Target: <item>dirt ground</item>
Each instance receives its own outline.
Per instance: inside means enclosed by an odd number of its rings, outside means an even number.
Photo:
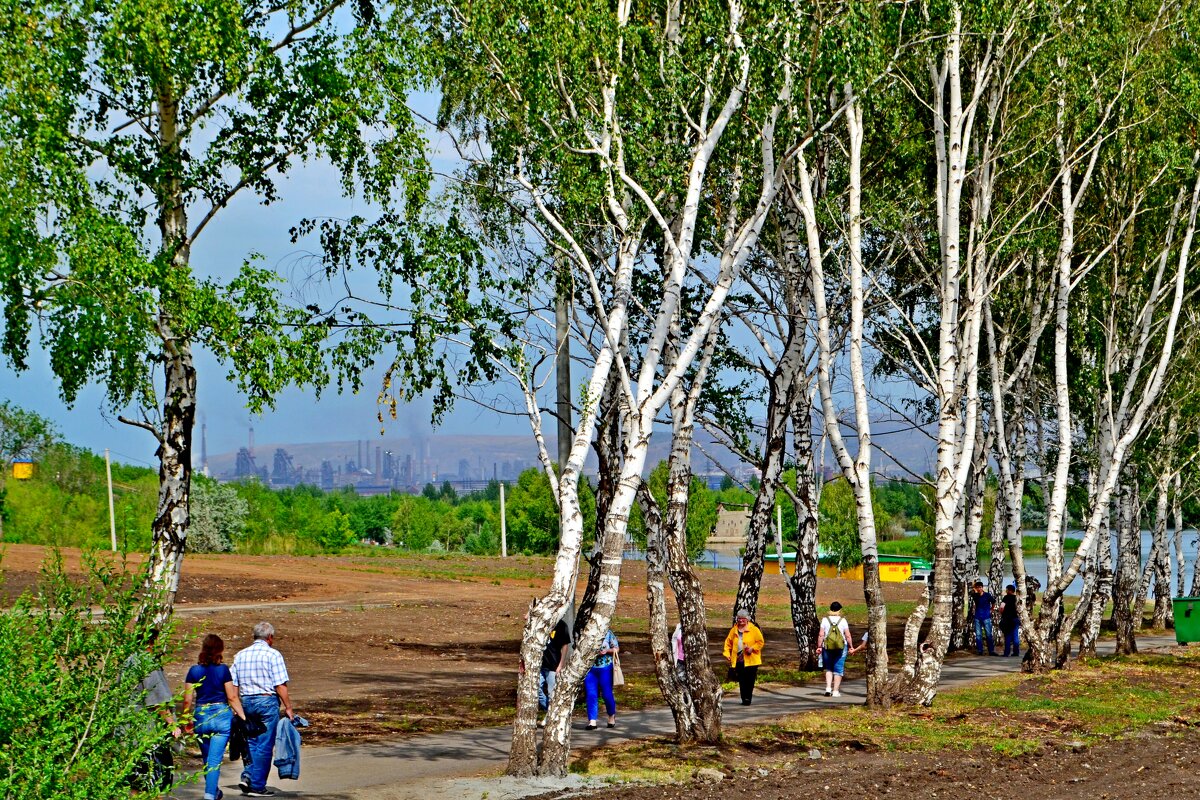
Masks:
[[[185,642],[178,661],[168,666],[168,676],[177,683],[193,660],[200,636],[213,631],[226,640],[226,661],[249,642],[252,624],[266,618],[277,627],[276,645],[286,657],[296,709],[314,722],[310,742],[395,738],[403,734],[509,723],[513,713],[518,646],[525,607],[547,587],[553,563],[548,558],[492,558],[397,555],[381,550],[378,556],[323,557],[195,555],[186,558],[177,603],[178,631]],[[648,702],[652,702],[653,673],[647,638],[644,568],[640,562],[625,563],[614,630],[621,639],[623,667],[634,688],[640,681]],[[758,620],[768,641],[763,669],[795,670],[795,650],[786,587],[777,572],[767,572]],[[710,615],[710,640],[714,656],[719,659],[739,576],[733,571],[705,569],[703,578]],[[48,550],[36,546],[5,545],[0,593],[10,598],[32,585]],[[819,605],[837,599],[848,605],[862,602],[862,584],[849,580],[823,580],[818,587]],[[920,586],[888,585],[888,600],[916,600]],[[68,572],[82,569],[78,551],[62,552]]]
[[[798,795],[830,800],[861,800],[865,798],[968,798],[972,800],[1007,800],[1036,797],[1040,800],[1072,800],[1083,797],[1099,800],[1122,800],[1141,797],[1188,798],[1200,796],[1200,773],[1196,769],[1195,753],[1200,745],[1200,730],[1165,723],[1136,735],[1076,750],[1065,743],[1050,744],[1028,757],[1016,758],[990,753],[974,753],[949,749],[933,753],[859,752],[850,747],[821,752],[819,759],[808,758],[809,750],[802,742],[780,741],[777,750],[762,752],[730,752],[722,778],[661,786],[635,785],[621,788],[621,800],[727,800],[731,797],[752,797],[756,800],[791,800]]]

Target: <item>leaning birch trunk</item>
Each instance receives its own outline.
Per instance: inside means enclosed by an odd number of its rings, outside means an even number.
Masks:
[[[644,484],[639,490],[638,498],[647,537],[646,555],[647,591],[651,652],[659,688],[671,711],[676,730],[676,742],[686,742],[694,739],[695,717],[686,684],[680,681],[675,668],[675,656],[671,642],[666,612],[665,582],[666,568],[666,552],[661,515],[657,504]]]
[[[789,395],[790,383],[772,379],[769,383],[766,429],[760,473],[760,485],[751,509],[745,550],[736,598],[730,613],[731,624],[735,624],[738,611],[746,610],[754,620],[765,567],[765,545],[773,523],[774,511],[784,460],[787,426],[791,402]]]
[[[687,516],[692,476],[691,455],[694,438],[694,413],[718,340],[719,327],[715,323],[704,343],[691,388],[686,393],[680,383],[671,394],[670,406],[673,424],[672,448],[669,460],[667,492],[667,515],[662,527],[665,557],[683,633],[685,682],[680,689],[689,702],[684,727],[675,718],[679,742],[716,743],[721,736],[722,714],[720,704],[722,690],[709,661],[707,634],[707,613],[700,582],[687,557]],[[672,348],[669,361],[673,362],[675,355]]]
[[[578,480],[578,466],[584,459],[573,450],[573,456],[561,478],[559,495],[560,543],[550,592],[540,600],[532,602],[522,642],[521,661],[523,668],[518,681],[518,700],[507,774],[526,776],[541,773],[536,738],[537,699],[542,651],[554,626],[566,612],[578,574],[578,563],[582,541],[583,518],[578,502],[578,485],[561,487],[568,480]],[[572,649],[567,668],[561,673],[547,713],[546,739],[557,731],[559,743],[565,743],[568,736],[570,707],[564,708],[561,700],[569,676],[575,677],[574,692],[583,676],[577,647]],[[579,644],[585,644],[598,616],[606,626],[612,612],[604,604],[615,605],[615,589],[607,593],[605,567],[610,554],[601,547],[601,565],[595,602]],[[610,529],[617,524],[606,522],[603,544],[609,545]],[[617,547],[617,567],[624,538],[621,530]],[[595,636],[589,652],[594,652],[601,637]],[[590,434],[591,420],[581,425]],[[543,759],[548,749],[543,747]]]
[[[887,611],[880,578],[876,530],[871,488],[871,427],[863,355],[864,285],[861,232],[861,153],[863,133],[862,110],[847,86],[845,115],[849,144],[849,171],[847,246],[851,322],[849,340],[850,377],[854,400],[856,430],[858,435],[857,454],[852,457],[841,433],[840,422],[833,402],[831,324],[827,303],[823,262],[824,246],[818,221],[811,174],[802,149],[796,156],[799,190],[798,204],[803,215],[811,276],[811,290],[817,326],[818,382],[827,436],[844,475],[854,492],[856,515],[862,558],[864,594],[868,612],[867,685],[867,705],[878,708],[889,706],[891,698],[888,692]]]
[[[813,449],[811,425],[811,399],[807,388],[796,392],[796,402],[792,410],[793,447],[796,470],[796,489],[792,499],[796,512],[796,556],[791,577],[784,574],[788,584],[792,619],[802,670],[817,670],[816,648],[820,625],[816,605],[816,572],[818,561],[818,516],[819,494],[813,462]]]
[[[1027,428],[1025,416],[1026,396],[1029,387],[1028,374],[1032,364],[1037,341],[1046,323],[1040,300],[1036,300],[1032,315],[1030,342],[1013,375],[1008,378],[1002,375],[1009,342],[998,342],[990,302],[985,300],[986,339],[990,366],[992,411],[992,442],[995,449],[998,482],[996,522],[993,527],[993,541],[991,579],[994,597],[998,594],[1003,560],[1003,548],[1008,548],[1011,553],[1013,581],[1019,592],[1024,593],[1026,580],[1023,559],[1021,527],[1026,468]],[[1022,642],[1027,639],[1027,632],[1033,626],[1025,603],[1018,603],[1018,613]]]
[[[935,563],[931,592],[929,632],[916,660],[907,660],[891,686],[892,697],[899,702],[928,705],[935,695],[951,637],[953,606],[952,547],[958,518],[964,511],[964,490],[976,447],[976,419],[979,412],[978,367],[985,290],[984,275],[970,274],[964,286],[961,246],[962,196],[974,107],[963,107],[961,64],[962,9],[954,3],[951,11],[953,20],[942,63],[928,65],[936,99],[934,121],[938,176],[937,187],[940,261],[939,294],[941,304],[938,341],[935,396],[939,408],[936,452]]]

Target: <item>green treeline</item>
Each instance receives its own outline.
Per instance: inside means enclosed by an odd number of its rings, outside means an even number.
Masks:
[[[4,541],[57,546],[109,549],[110,533],[104,458],[88,451],[62,443],[55,443],[39,458],[33,478],[29,480],[8,479],[0,498],[0,509],[4,522]],[[118,547],[125,551],[147,551],[150,545],[150,527],[157,501],[158,477],[154,470],[113,462],[114,510]]]
[[[275,490],[253,481],[221,484],[198,475],[193,479],[192,518],[189,547],[192,552],[239,552],[251,554],[315,554],[341,551],[358,545],[388,545],[413,551],[448,550],[483,555],[500,553],[499,486],[496,482],[481,492],[459,497],[449,483],[427,486],[420,495],[359,496],[349,487],[328,492],[307,485]],[[4,520],[4,541],[85,548],[109,548],[110,540],[103,457],[60,442],[45,451],[31,480],[8,480],[0,511]],[[931,489],[897,479],[875,484],[875,509],[881,552],[932,557]],[[558,547],[558,517],[548,481],[539,468],[530,468],[506,491],[508,548],[511,553],[550,554]],[[122,551],[146,551],[157,497],[157,475],[152,469],[112,463],[117,544]],[[840,477],[824,485],[819,506],[821,548],[850,566],[860,559],[852,491]],[[717,521],[718,507],[750,508],[757,486],[739,487],[727,478],[716,490],[694,477],[687,520],[688,549],[693,558],[701,553]],[[782,492],[779,499],[786,548],[794,546],[795,510]],[[595,503],[590,488],[584,487],[585,549],[595,538]],[[980,552],[988,555],[995,489],[988,487]],[[652,493],[665,503],[667,469],[665,463],[653,469],[648,479]],[[645,528],[636,505],[629,529],[635,544],[645,545]],[[1028,555],[1044,552],[1044,539],[1026,535],[1023,548]],[[795,474],[789,470],[783,478],[794,486]],[[1068,538],[1065,546],[1074,549],[1079,542]]]

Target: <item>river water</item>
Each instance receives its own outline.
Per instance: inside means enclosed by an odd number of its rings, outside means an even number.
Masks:
[[[738,556],[706,550],[697,560],[698,565],[734,570],[741,570],[741,560]],[[1183,536],[1183,551],[1186,568],[1186,584],[1190,589],[1192,569],[1196,559],[1200,537],[1195,529],[1185,529]],[[1045,557],[1027,555],[1024,560],[1027,574],[1037,578],[1044,588],[1047,583],[1047,567]],[[1141,557],[1143,566],[1150,555],[1153,535],[1151,531],[1143,530],[1141,536]],[[1173,531],[1168,530],[1168,542],[1170,546],[1171,580],[1175,586],[1177,568],[1173,541]],[[1078,575],[1066,591],[1067,595],[1079,595],[1083,588],[1083,580]],[[644,559],[644,552],[633,550],[626,550],[626,557],[638,560]],[[1114,567],[1116,563],[1116,533],[1109,538]],[[1011,565],[1006,557],[1005,566],[1005,582],[1012,582]],[[1045,536],[1045,530],[1027,530],[1022,533],[1026,536]],[[1082,531],[1071,531],[1066,534],[1068,538],[1082,539]],[[1064,568],[1069,564],[1074,551],[1064,554]],[[985,573],[989,566],[986,560],[981,560],[980,569]]]
[[[1198,537],[1196,529],[1184,529],[1183,536],[1183,552],[1187,573],[1186,585],[1190,588],[1191,580],[1191,573],[1198,551],[1197,543]],[[1024,557],[1027,574],[1037,578],[1045,588],[1047,581],[1046,559],[1041,555]],[[1144,566],[1151,552],[1153,533],[1144,529],[1141,534],[1141,562]],[[1170,547],[1171,583],[1175,585],[1177,568],[1174,547],[1173,530],[1168,530],[1168,543]],[[1077,576],[1065,593],[1069,595],[1079,595],[1083,588],[1082,578]],[[1114,568],[1116,564],[1117,546],[1116,533],[1110,536],[1110,543]],[[1045,530],[1028,530],[1023,532],[1026,536],[1045,536]],[[1006,557],[1006,581],[1012,581],[1011,566]],[[1064,570],[1069,564],[1074,552],[1064,553]],[[1071,531],[1066,534],[1069,538],[1082,539],[1082,532]],[[987,570],[987,564],[981,562],[981,570]]]

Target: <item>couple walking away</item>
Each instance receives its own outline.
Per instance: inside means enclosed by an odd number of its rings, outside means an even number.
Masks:
[[[585,677],[585,688],[589,730],[596,730],[598,726],[600,697],[604,699],[608,728],[616,727],[616,703],[613,688],[624,683],[619,660],[619,644],[616,636],[610,630],[605,633],[595,658]],[[540,712],[546,712],[560,672],[565,664],[572,639],[565,621],[558,620],[544,648],[540,670],[538,703]],[[538,722],[539,727],[545,726],[543,719]]]
[[[856,653],[866,647],[867,637],[865,633],[860,644],[856,647],[851,646],[853,640],[847,621],[841,612],[842,608],[840,602],[835,601],[830,604],[830,613],[821,620],[817,646],[817,655],[821,661],[825,676],[826,684],[824,693],[826,697],[841,697],[840,688],[844,675],[845,662],[847,655]]]
[[[281,709],[290,721],[295,719],[288,689],[289,679],[283,655],[273,647],[275,630],[270,623],[261,622],[253,627],[253,643],[238,653],[231,669],[223,664],[224,642],[218,635],[210,634],[204,638],[196,665],[192,666],[185,677],[184,713],[194,708],[194,731],[199,737],[201,752],[205,765],[205,800],[219,800],[224,795],[218,786],[221,763],[237,717],[246,735],[246,752],[250,758],[244,761],[239,787],[245,796],[268,797],[275,794],[265,786],[271,767]]]

